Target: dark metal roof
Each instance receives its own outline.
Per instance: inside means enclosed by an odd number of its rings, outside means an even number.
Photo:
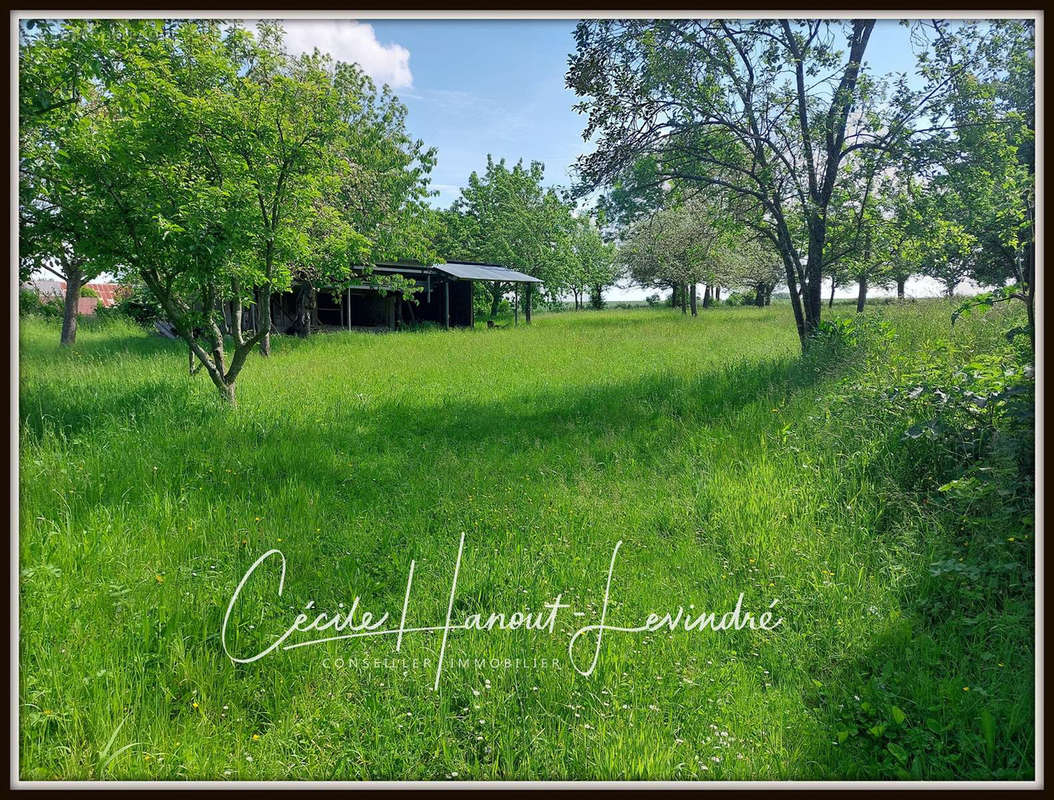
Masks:
[[[380,262],[369,268],[372,272],[402,274],[408,277],[436,274],[450,278],[500,282],[543,283],[540,279],[519,271],[496,265],[476,262],[453,262],[431,265],[426,265],[409,262]],[[358,272],[364,271],[366,267],[353,267]]]
[[[442,264],[436,264],[434,268],[438,271],[458,279],[465,279],[500,282],[543,283],[540,279],[518,271],[495,265],[469,262],[449,262]]]

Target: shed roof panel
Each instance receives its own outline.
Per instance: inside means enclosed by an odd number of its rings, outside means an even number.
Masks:
[[[499,282],[542,283],[540,279],[518,271],[495,265],[467,262],[449,262],[442,264],[436,264],[435,269],[454,278]]]

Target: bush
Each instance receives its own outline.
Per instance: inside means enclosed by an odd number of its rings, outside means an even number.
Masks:
[[[754,304],[754,295],[743,292],[731,292],[726,298],[724,302],[727,306],[735,307]]]
[[[83,285],[80,290],[80,297],[85,298],[99,298],[100,296],[97,291],[88,285]]]
[[[661,304],[662,300],[661,296],[657,293],[648,295],[645,299],[648,306],[653,307],[657,306]]]
[[[28,289],[19,289],[19,315],[33,315],[48,318],[61,318],[63,314],[63,305],[61,299],[56,297],[41,298],[36,291]]]
[[[103,317],[112,317],[116,316],[129,318],[146,327],[152,326],[155,322],[165,318],[160,305],[144,287],[139,286],[121,287],[118,293],[115,304],[109,308],[100,307],[96,312]]]
[[[1035,384],[1029,344],[994,325],[976,328],[973,337],[902,342],[903,328],[895,332],[877,314],[823,322],[805,357],[831,360],[823,346],[839,352],[839,370],[846,373],[835,392],[824,397],[812,420],[823,428],[837,463],[883,502],[870,512],[869,534],[894,552],[912,550],[925,569],[905,584],[899,614],[912,621],[907,628],[920,643],[929,642],[934,650],[918,659],[933,671],[935,691],[940,687],[941,646],[954,647],[958,637],[985,638],[976,660],[962,652],[948,672],[966,675],[992,672],[987,645],[999,635],[1016,636],[1024,649],[1031,642],[1034,607],[1034,430]],[[913,703],[905,702],[910,686],[880,649],[867,654],[871,662],[852,677],[856,685],[824,685],[817,695],[831,715],[830,727],[850,764],[875,763],[881,775],[915,779],[931,765],[969,747],[994,759],[996,728],[1008,712],[1003,700],[970,690],[978,729],[958,731],[943,716],[948,701],[935,695],[929,704],[921,693]],[[990,763],[990,773],[999,777],[1016,774],[1012,765]],[[1020,323],[1020,315],[1007,314],[1004,327]],[[964,703],[974,681],[962,678]],[[855,507],[860,490],[840,501]],[[800,440],[790,444],[799,453]]]

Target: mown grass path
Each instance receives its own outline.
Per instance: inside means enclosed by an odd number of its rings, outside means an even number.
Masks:
[[[800,359],[789,308],[709,310],[695,320],[655,309],[539,315],[530,328],[278,339],[272,358],[253,357],[239,380],[237,410],[222,408],[205,376],[186,376],[186,349],[118,323],[81,329],[75,350],[59,352],[55,326],[23,318],[20,342],[20,755],[22,778],[299,779],[735,779],[1032,777],[1032,631],[1027,600],[999,586],[1007,602],[937,620],[918,608],[933,582],[928,566],[957,546],[957,536],[886,468],[897,460],[880,426],[826,410],[856,365],[849,357],[822,367]],[[276,571],[270,563],[239,609],[230,641],[244,652],[262,647],[310,600],[325,611],[351,605],[399,617],[411,560],[416,562],[407,625],[442,625],[460,534],[466,539],[452,615],[540,609],[558,595],[583,617],[561,614],[555,633],[451,631],[439,691],[432,692],[440,636],[407,633],[397,658],[391,636],[276,652],[254,664],[232,665],[219,643],[224,611],[246,568],[270,547],[282,550],[289,566],[282,598],[275,597]],[[598,618],[613,546],[621,539],[607,623],[625,626],[682,606],[725,611],[744,593],[744,608],[763,610],[776,597],[785,623],[776,631],[606,634],[594,675],[577,675],[566,658],[570,632]],[[962,359],[998,340],[997,319],[968,320],[950,329],[946,304],[922,304],[868,311],[891,320],[902,358],[948,339],[947,359]]]

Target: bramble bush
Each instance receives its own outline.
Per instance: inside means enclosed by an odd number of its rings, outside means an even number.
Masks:
[[[915,547],[931,554],[928,570],[905,594],[911,636],[924,635],[936,654],[947,637],[982,635],[994,629],[1032,629],[1034,605],[1034,440],[1035,378],[1028,342],[1016,334],[1020,315],[1008,313],[988,324],[974,343],[938,338],[920,347],[897,341],[898,333],[878,315],[835,318],[822,323],[807,357],[843,364],[848,372],[821,408],[842,455],[865,464],[866,477],[887,499],[881,522],[873,532],[898,548],[917,536]],[[836,741],[848,759],[879,764],[883,776],[908,779],[931,773],[938,763],[964,777],[974,774],[1009,777],[1017,774],[996,743],[1022,724],[1011,704],[998,700],[965,676],[991,674],[1004,666],[987,645],[963,656],[959,669],[962,686],[944,686],[955,679],[934,669],[932,702],[908,704],[901,697],[920,694],[905,687],[902,667],[876,655],[852,688],[823,689],[818,700],[836,719]],[[949,705],[970,704],[973,728],[952,725],[947,718]],[[919,665],[938,658],[919,644]],[[1027,676],[1005,676],[1001,680],[1018,681],[1027,695]]]

